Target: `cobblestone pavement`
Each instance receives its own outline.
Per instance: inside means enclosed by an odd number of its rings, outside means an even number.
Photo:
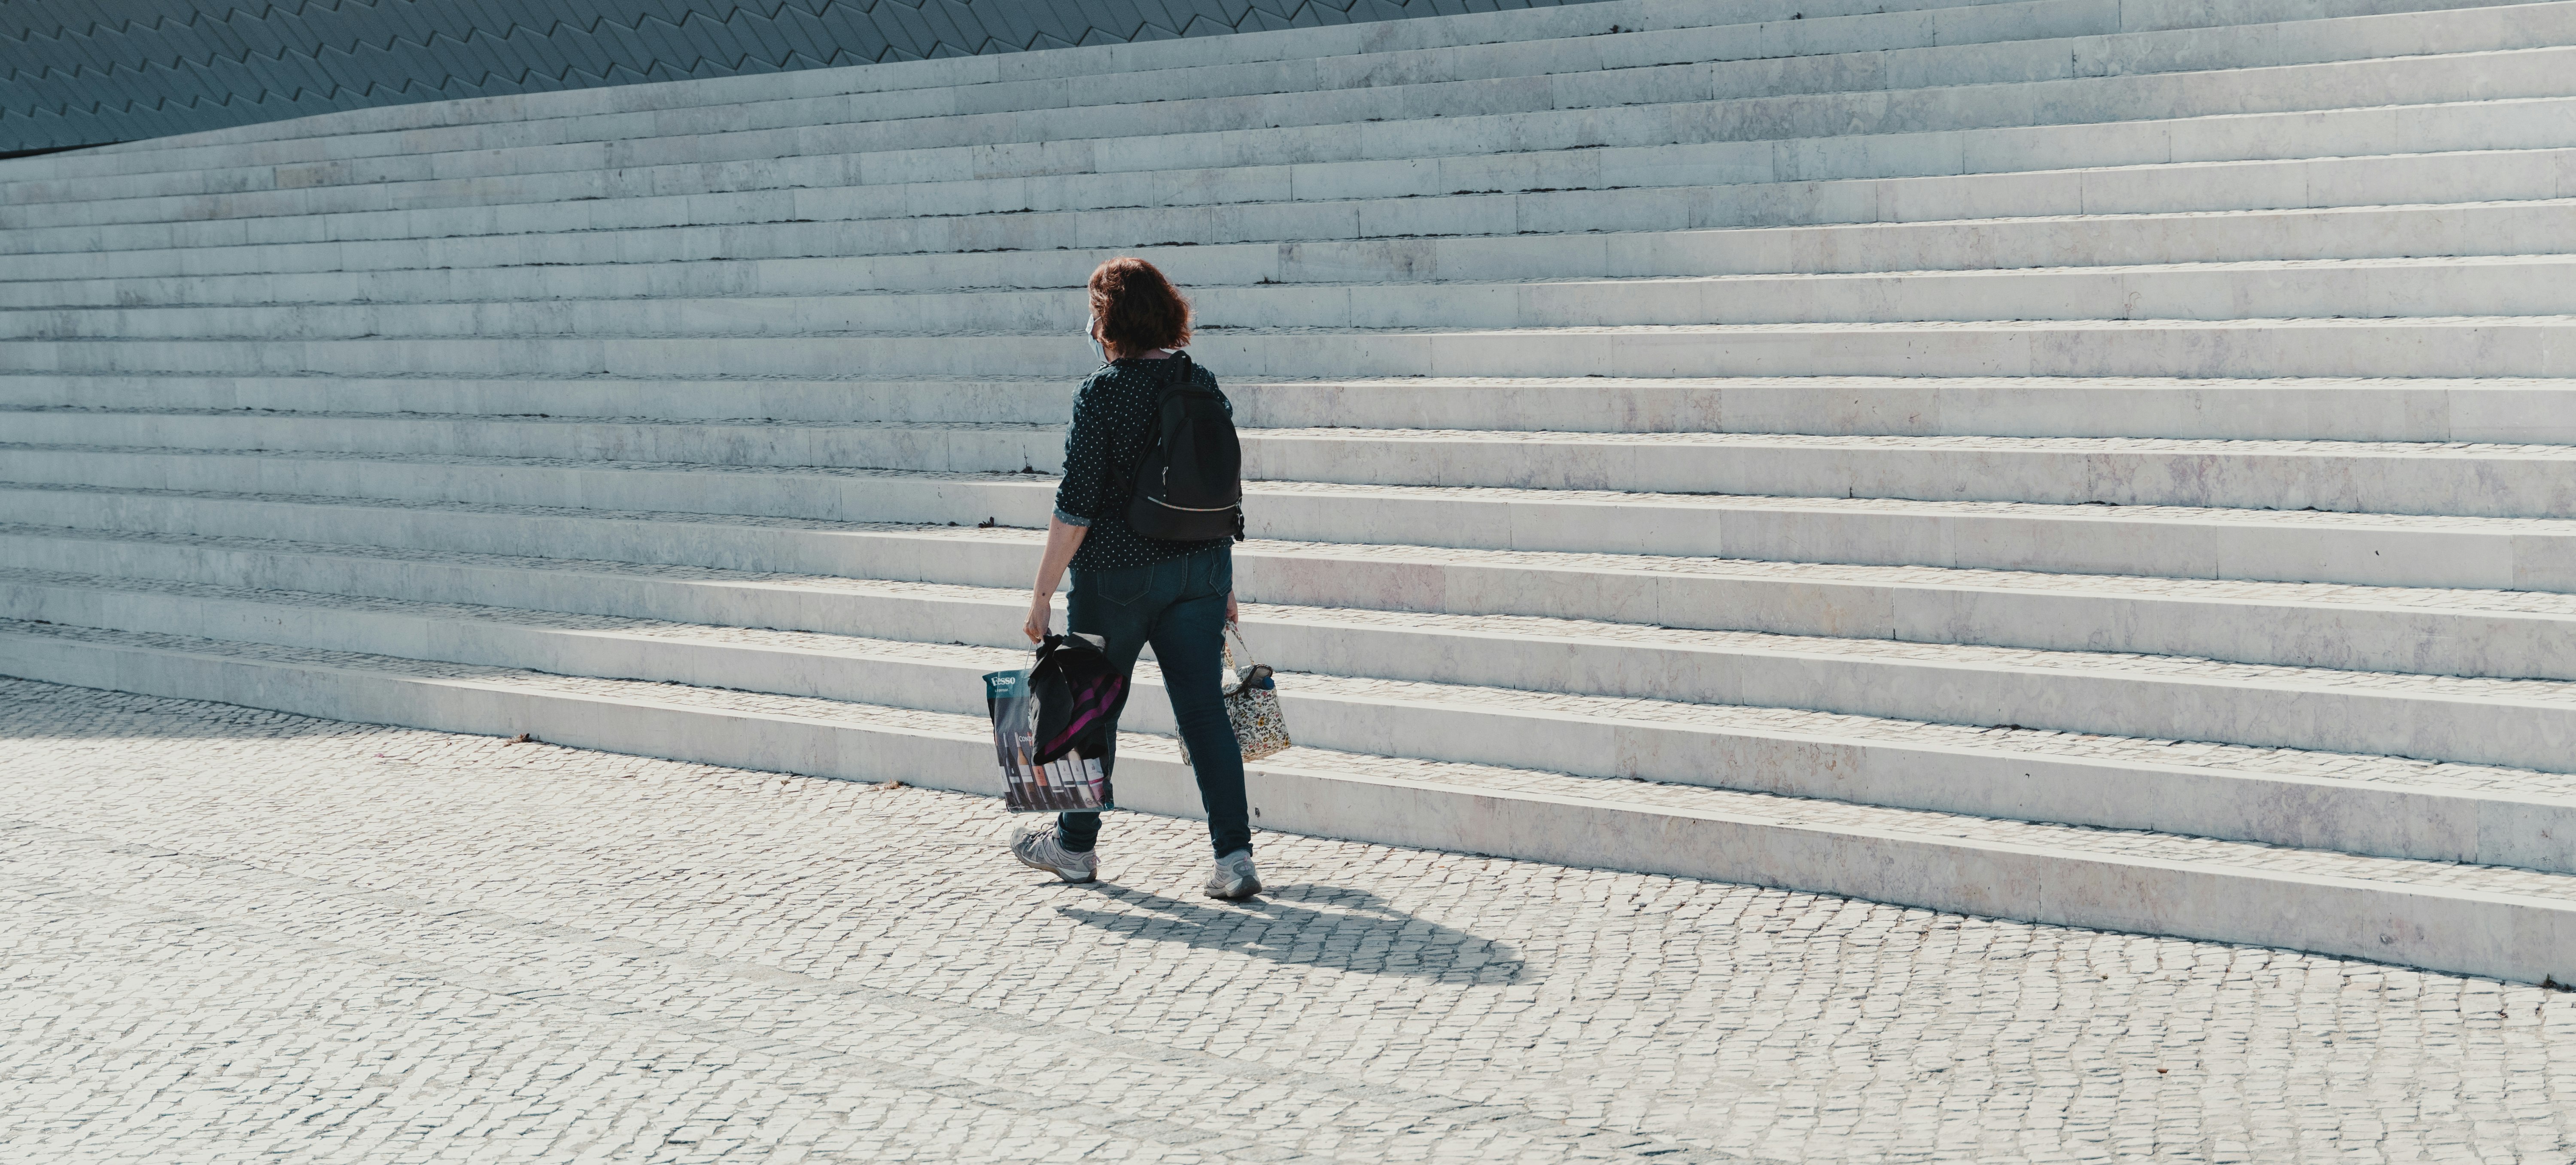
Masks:
[[[1197,898],[1205,835],[1195,823],[1120,814],[1104,838],[1105,886],[1057,886],[1000,854],[1011,821],[991,801],[0,680],[0,1161],[342,1161],[1711,1162],[1750,1160],[2569,1161],[2576,1158],[2576,995],[2269,950],[1981,920],[1814,895],[1262,834],[1267,896],[1238,906]]]

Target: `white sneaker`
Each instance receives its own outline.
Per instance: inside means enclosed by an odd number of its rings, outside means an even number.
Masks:
[[[1206,896],[1220,900],[1237,901],[1251,897],[1262,890],[1249,849],[1232,852],[1215,860],[1212,872],[1203,889]]]
[[[1096,852],[1073,852],[1063,846],[1057,822],[1048,821],[1041,824],[1026,824],[1016,830],[1009,848],[1013,856],[1030,867],[1053,873],[1065,882],[1086,883],[1096,880],[1098,862]]]

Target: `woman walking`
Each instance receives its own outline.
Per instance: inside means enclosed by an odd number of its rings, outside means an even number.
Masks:
[[[1222,704],[1221,636],[1238,615],[1231,582],[1230,538],[1165,542],[1136,533],[1126,518],[1134,478],[1155,442],[1159,400],[1166,389],[1186,378],[1215,393],[1215,378],[1177,350],[1190,342],[1189,304],[1153,265],[1131,256],[1105,262],[1090,276],[1091,336],[1106,362],[1083,382],[1076,396],[1059,491],[1024,630],[1033,643],[1048,634],[1051,597],[1069,566],[1068,630],[1104,637],[1113,668],[1130,673],[1143,647],[1151,643],[1201,792],[1216,860],[1203,891],[1214,899],[1237,900],[1258,894],[1240,749]],[[1019,861],[1074,883],[1096,878],[1100,813],[1090,811],[1019,829],[1010,848]],[[1112,725],[1110,754],[1101,758],[1105,770],[1114,764],[1116,731]]]

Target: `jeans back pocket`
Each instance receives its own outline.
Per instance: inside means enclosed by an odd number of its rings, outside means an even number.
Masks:
[[[1115,569],[1077,572],[1075,586],[1105,601],[1122,607],[1132,607],[1146,599],[1152,590],[1156,566],[1142,566]]]

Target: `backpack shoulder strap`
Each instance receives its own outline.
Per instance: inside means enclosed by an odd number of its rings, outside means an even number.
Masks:
[[[1164,402],[1175,392],[1187,387],[1191,381],[1194,367],[1185,351],[1175,350],[1165,363],[1179,366],[1179,372],[1167,375],[1158,392],[1148,428],[1148,438],[1129,477],[1125,494],[1131,497],[1135,495],[1147,464],[1162,447],[1162,411]]]

